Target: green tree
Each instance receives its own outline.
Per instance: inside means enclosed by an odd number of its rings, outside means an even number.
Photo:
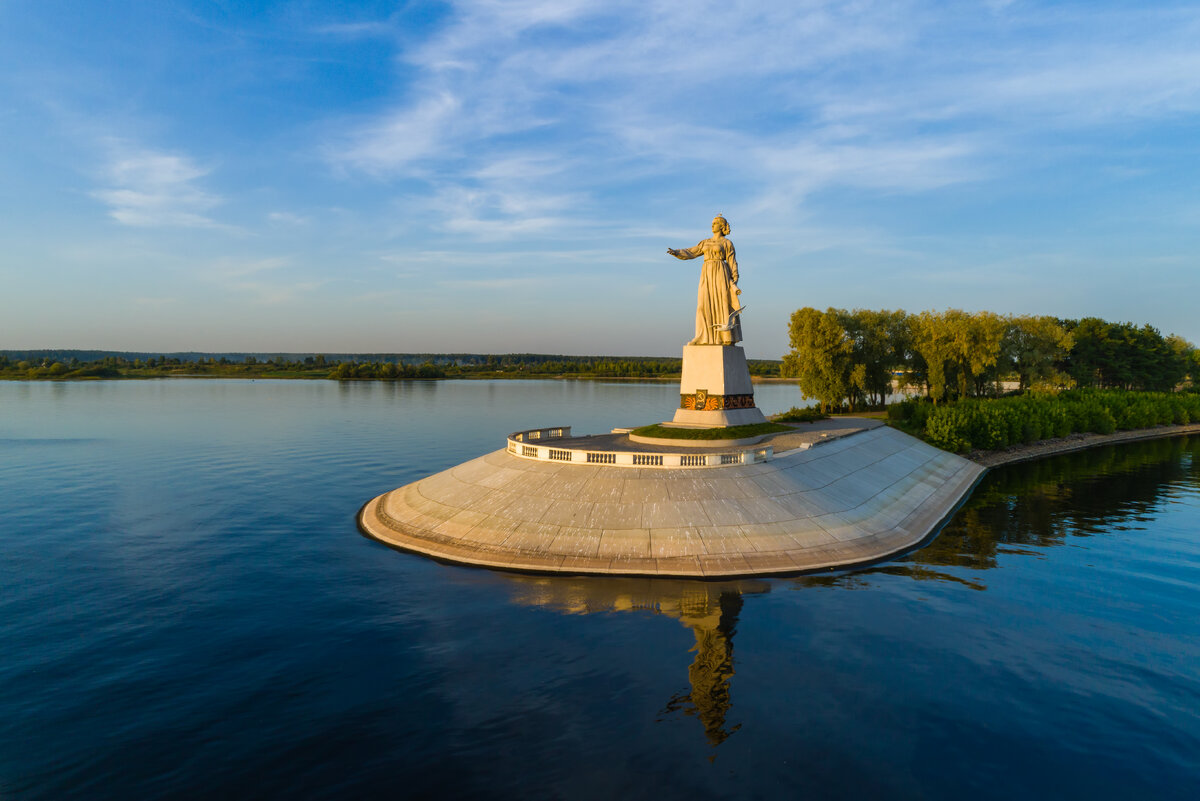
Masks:
[[[937,402],[951,395],[952,386],[956,385],[958,397],[987,394],[996,384],[999,378],[998,367],[1008,323],[1006,319],[992,312],[985,311],[970,313],[955,308],[942,312],[923,312],[915,318],[913,347],[926,360],[929,395]]]
[[[1180,383],[1188,371],[1188,343],[1180,338],[1165,338],[1152,326],[1144,325],[1139,328],[1131,323],[1111,323],[1098,318],[1084,318],[1078,321],[1068,321],[1066,325],[1071,331],[1076,343],[1067,362],[1067,369],[1080,386],[1089,387],[1169,391]]]
[[[1019,388],[1023,391],[1034,387],[1065,386],[1073,383],[1068,375],[1059,370],[1074,345],[1074,338],[1059,320],[1053,317],[1024,315],[1010,319],[1003,350],[1019,380]]]
[[[942,313],[924,311],[912,317],[913,348],[925,363],[926,375],[927,393],[935,404],[947,399],[948,391],[948,379],[952,376],[958,350],[955,337],[945,319],[950,312]],[[950,310],[957,315],[965,314],[956,310]]]
[[[1171,385],[1166,389],[1173,389],[1189,377],[1196,378],[1193,368],[1196,351],[1195,346],[1187,340],[1175,334],[1171,334],[1164,339],[1167,351],[1162,380]]]
[[[805,396],[818,400],[826,411],[836,409],[851,395],[854,345],[840,321],[840,311],[832,308],[823,313],[809,306],[793,312],[789,326],[789,342],[792,350],[783,360],[782,375],[796,379],[801,391]]]
[[[902,311],[856,309],[851,312],[837,311],[842,326],[853,344],[851,382],[852,389],[861,389],[868,404],[879,406],[883,405],[892,388],[894,370],[907,366],[911,337],[907,314]]]
[[[987,394],[994,394],[998,389],[1000,374],[998,369],[1003,349],[1004,339],[1010,325],[1007,318],[989,311],[979,311],[967,316],[965,336],[958,339],[959,350],[958,356],[960,397],[969,393],[977,397]]]

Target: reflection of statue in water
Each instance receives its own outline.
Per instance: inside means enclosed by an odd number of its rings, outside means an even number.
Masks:
[[[677,618],[693,631],[697,643],[691,650],[695,655],[688,671],[690,691],[677,694],[668,701],[664,713],[680,712],[700,719],[710,745],[721,745],[741,724],[726,729],[726,718],[732,706],[730,680],[734,673],[732,640],[738,615],[743,605],[742,594],[768,592],[770,587],[766,583],[752,580],[718,584],[656,579],[600,579],[530,578],[511,576],[518,590],[513,598],[518,603],[556,608],[564,612],[582,614],[616,611],[649,611]]]
[[[680,619],[692,628],[696,638],[695,657],[689,669],[690,692],[677,695],[668,701],[664,711],[672,712],[682,709],[685,714],[696,715],[704,727],[708,742],[714,746],[719,745],[740,728],[739,724],[726,731],[725,726],[727,713],[731,707],[730,679],[734,673],[733,664],[733,636],[738,614],[744,602],[738,592],[723,592],[719,597],[719,614],[695,618],[683,614]]]
[[[676,249],[667,248],[667,252],[679,259],[687,260],[703,256],[704,260],[698,291],[698,302],[696,318],[696,336],[688,345],[732,345],[742,339],[739,315],[742,307],[738,298],[740,291],[737,287],[739,276],[734,245],[726,236],[731,228],[723,216],[718,215],[712,222],[713,237],[699,242],[694,248]]]

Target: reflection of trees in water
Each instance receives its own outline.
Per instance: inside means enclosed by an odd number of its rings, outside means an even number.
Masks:
[[[740,724],[727,728],[727,717],[732,706],[730,681],[734,673],[732,640],[745,593],[764,593],[770,590],[769,583],[752,580],[715,583],[653,579],[529,577],[511,576],[515,603],[553,608],[566,613],[585,614],[618,611],[646,611],[675,618],[692,630],[696,641],[691,651],[695,656],[688,670],[689,689],[670,698],[663,709],[664,715],[678,712],[699,718],[710,745],[719,745],[740,728]]]
[[[1003,545],[1046,547],[1063,544],[1069,536],[1089,536],[1144,517],[1181,483],[1196,479],[1197,464],[1193,456],[1200,448],[1200,440],[1166,439],[1110,447],[997,469],[982,484],[931,544],[905,559],[912,565],[995,568],[997,555]]]
[[[1046,547],[1064,544],[1070,536],[1092,536],[1118,527],[1136,526],[1183,485],[1195,486],[1200,480],[1200,439],[1192,437],[1155,440],[1107,447],[997,469],[989,474],[933,542],[892,565],[915,578],[959,579],[930,568],[943,567],[994,568],[1000,552],[1019,553],[1021,546]]]
[[[986,584],[938,568],[990,569],[998,566],[999,553],[1021,553],[1021,546],[1042,548],[1064,544],[1070,536],[1090,536],[1115,528],[1136,526],[1182,486],[1200,486],[1200,437],[1163,439],[1105,447],[996,469],[989,473],[933,541],[897,561],[848,573],[795,579],[799,586],[832,584],[845,587],[870,587],[872,574],[902,575],[919,580],[952,581],[981,591]]]

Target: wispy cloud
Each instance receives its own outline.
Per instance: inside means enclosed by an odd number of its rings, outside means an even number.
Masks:
[[[274,256],[261,258],[236,258],[226,257],[210,262],[197,271],[197,277],[204,282],[213,286],[222,293],[243,301],[264,305],[277,305],[295,302],[307,296],[329,283],[328,279],[315,280],[297,270],[292,258],[283,256]]]
[[[312,28],[312,32],[322,35],[348,39],[375,38],[395,38],[395,27],[394,22],[388,20],[374,21],[367,21],[323,23]]]
[[[748,207],[794,206],[818,189],[839,186],[914,193],[989,176],[1015,150],[1030,147],[1031,125],[1085,129],[1127,118],[1170,115],[1200,109],[1200,11],[1184,8],[1130,11],[1066,7],[1053,14],[1024,4],[991,0],[952,9],[921,1],[845,3],[815,0],[795,4],[743,3],[568,2],[461,0],[446,25],[421,44],[396,51],[398,60],[418,75],[404,94],[411,98],[356,126],[327,153],[335,164],[370,175],[427,182],[447,230],[484,239],[515,232],[551,231],[588,212],[596,196],[657,179],[737,198]]]
[[[124,225],[140,227],[177,227],[228,228],[209,216],[208,212],[222,202],[221,198],[202,189],[197,182],[211,172],[183,155],[130,146],[126,143],[111,141],[109,147],[111,155],[104,169],[105,187],[93,191],[90,195],[108,206],[110,217]]]
[[[227,281],[279,270],[290,265],[291,261],[288,257],[266,257],[268,258],[248,259],[222,258],[209,265],[203,272],[213,280],[222,281]]]
[[[471,187],[451,184],[440,190],[429,204],[440,213],[441,226],[449,232],[469,234],[480,239],[492,240],[524,236],[537,232],[544,232],[562,225],[566,221],[558,214],[573,205],[576,198],[570,194],[554,195],[505,185],[501,182],[488,181],[481,186]]]
[[[327,281],[307,281],[299,282],[285,281],[273,282],[262,280],[244,280],[228,284],[227,288],[238,294],[246,296],[254,302],[265,305],[282,305],[294,303],[303,296],[309,295],[328,283]]]
[[[479,290],[500,290],[505,291],[517,289],[526,289],[534,287],[541,287],[545,285],[545,281],[522,277],[512,277],[508,278],[470,279],[456,279],[437,282],[439,286],[454,289]]]
[[[362,171],[378,175],[390,175],[402,170],[424,157],[440,154],[440,145],[448,138],[449,128],[460,103],[449,92],[443,92],[427,98],[414,107],[398,109],[361,126],[348,137],[330,146],[329,155],[335,161]]]
[[[267,213],[267,220],[272,223],[293,226],[301,226],[309,224],[310,218],[289,212],[281,211],[275,211]]]

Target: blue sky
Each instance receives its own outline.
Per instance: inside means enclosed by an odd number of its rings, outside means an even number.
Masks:
[[[787,350],[787,317],[799,306],[975,310],[1128,320],[1200,341],[1200,5],[1195,3],[877,2],[623,2],[283,3],[0,0],[0,348],[70,347],[142,350],[447,351],[670,355],[691,337],[699,266],[664,254],[705,237],[714,213],[727,215],[741,263],[746,351],[751,357],[778,358]]]

